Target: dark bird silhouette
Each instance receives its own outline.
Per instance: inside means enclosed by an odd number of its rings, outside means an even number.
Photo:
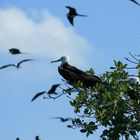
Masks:
[[[67,17],[69,21],[71,24],[72,25],[74,25],[74,18],[75,16],[79,16],[86,17],[88,15],[84,15],[78,14],[75,8],[68,6],[64,6],[69,9],[69,12],[67,13]]]
[[[56,84],[52,85],[52,86],[48,92],[46,93],[51,94],[56,94],[55,90],[56,92],[56,89],[61,85],[59,84]]]
[[[68,118],[58,117],[54,117],[54,119],[58,119],[62,122],[64,122],[69,121],[74,119],[72,118]]]
[[[60,59],[53,61],[50,62],[52,63],[61,61],[62,62],[60,66],[58,67],[58,71],[61,76],[66,80],[68,81],[68,83],[72,85],[78,82],[82,82],[84,87],[90,87],[94,86],[98,83],[102,83],[102,81],[99,77],[95,75],[91,75],[75,67],[70,65],[68,62],[68,57],[64,56],[63,55]]]
[[[138,5],[139,6],[140,6],[140,2],[139,4],[136,0],[129,0],[132,2]]]
[[[37,136],[36,135],[35,140],[40,140],[39,136]]]
[[[11,48],[10,50],[9,48],[9,52],[13,55],[20,54],[27,54],[29,53],[24,53],[19,50],[20,49],[15,48]]]
[[[20,138],[16,138],[16,140],[20,140]]]
[[[56,89],[61,85],[59,84],[56,84],[52,85],[52,86],[48,91],[48,92],[45,91],[39,92],[36,94],[35,95],[32,99],[31,102],[38,98],[39,97],[45,94],[50,94],[48,95],[52,94],[56,94]]]
[[[0,70],[5,68],[10,67],[12,66],[18,68],[16,69],[21,68],[20,65],[25,62],[32,61],[34,61],[34,59],[25,59],[23,60],[22,60],[16,64],[11,64],[5,65],[0,67]]]
[[[41,91],[43,92],[39,92],[36,94],[35,95],[32,99],[31,102],[33,101],[40,96],[44,95],[46,92],[47,91]]]

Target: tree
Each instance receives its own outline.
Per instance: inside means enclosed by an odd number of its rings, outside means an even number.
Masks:
[[[104,140],[117,140],[122,137],[123,137],[127,140],[131,137],[138,140],[138,133],[140,130],[140,87],[139,83],[129,82],[129,77],[131,76],[127,70],[128,69],[127,64],[124,64],[120,61],[114,61],[114,67],[110,67],[114,70],[113,71],[104,73],[101,77],[105,84],[96,84],[96,86],[91,88],[84,88],[80,82],[72,86],[72,87],[67,85],[67,89],[63,89],[63,93],[67,95],[68,98],[70,98],[70,104],[74,109],[74,113],[77,114],[77,118],[73,119],[71,124],[66,127],[73,128],[80,128],[80,133],[84,133],[88,136],[94,133],[101,125],[104,129],[100,137]],[[139,66],[140,60],[136,59],[136,57],[130,53],[138,62],[136,67],[135,67],[138,71],[138,75],[134,75],[137,77],[140,77],[140,73]],[[74,97],[72,88],[77,89],[77,93],[75,97]],[[87,73],[94,74],[92,69]],[[134,62],[127,58],[126,58],[129,61]]]

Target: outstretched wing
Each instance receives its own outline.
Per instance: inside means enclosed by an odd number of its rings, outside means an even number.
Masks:
[[[20,66],[23,62],[34,61],[34,59],[25,59],[17,63],[17,68],[20,67]]]
[[[2,69],[12,66],[16,67],[15,64],[9,64],[7,65],[1,66],[0,69]]]
[[[139,4],[136,0],[129,0],[132,2],[140,6],[140,2]]]
[[[52,85],[52,86],[48,92],[48,94],[55,93],[56,89],[61,85],[59,84],[56,84]]]
[[[43,92],[40,92],[36,94],[35,95],[32,99],[31,102],[33,101],[40,96],[46,93],[46,91],[41,91]]]
[[[54,117],[54,119],[60,119],[62,123],[63,122],[69,121],[74,119],[73,118],[69,118],[68,116],[68,118],[58,117]]]
[[[68,14],[67,17],[68,19],[72,26],[73,24],[74,26],[74,17],[76,16]]]

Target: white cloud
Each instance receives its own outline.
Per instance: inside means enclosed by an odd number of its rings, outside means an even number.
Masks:
[[[30,14],[16,7],[11,7],[13,8],[1,9],[0,10],[0,51],[5,52],[10,48],[15,47],[13,48],[18,48],[25,52],[28,52],[33,55],[42,56],[50,59],[55,59],[63,55],[69,55],[71,60],[72,60],[73,64],[80,63],[78,64],[82,63],[82,65],[86,65],[89,60],[89,56],[93,55],[94,52],[95,54],[95,48],[89,44],[87,40],[81,36],[76,33],[73,27],[69,26],[69,27],[64,26],[63,22],[57,17],[56,17],[50,13],[46,10],[44,10],[41,12],[36,14],[37,18],[41,20],[37,21],[32,14]]]

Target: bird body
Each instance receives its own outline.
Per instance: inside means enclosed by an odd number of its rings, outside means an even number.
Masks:
[[[13,55],[22,54],[27,54],[29,53],[24,53],[19,50],[20,49],[15,48],[11,48],[10,50],[9,48],[9,52]]]
[[[58,67],[58,71],[61,76],[66,80],[68,81],[68,83],[72,85],[78,82],[82,82],[83,84],[83,86],[87,87],[91,87],[96,85],[98,83],[102,83],[102,81],[98,76],[94,75],[87,74],[87,73],[75,67],[70,65],[69,63],[68,65],[68,60],[66,56],[62,56],[61,58],[55,61],[50,62],[52,63],[60,61],[63,63]]]
[[[61,122],[66,122],[74,119],[72,118],[68,118],[58,117],[54,117],[54,119],[60,119]]]
[[[69,21],[71,24],[72,25],[74,25],[74,21],[73,23],[74,20],[75,15],[76,16],[80,16],[84,17],[88,15],[82,15],[77,13],[75,8],[74,8],[70,6],[66,6],[67,9],[68,7],[69,11],[67,14],[67,17]]]

